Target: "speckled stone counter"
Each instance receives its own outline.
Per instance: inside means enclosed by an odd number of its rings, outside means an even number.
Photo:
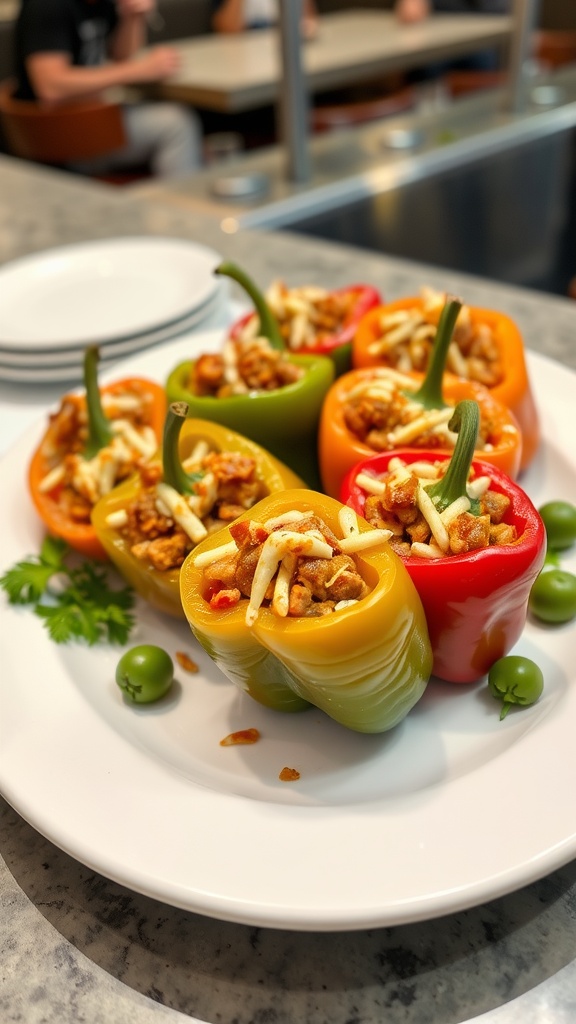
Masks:
[[[326,934],[287,932],[213,921],[134,893],[92,872],[44,839],[5,803],[1,802],[0,1021],[4,1024],[149,1024],[195,1018],[214,1024],[449,1024],[480,1018],[486,1024],[572,1024],[576,1017],[576,861],[522,890],[476,908],[433,921],[367,931]],[[129,193],[29,169],[9,159],[0,160],[0,263],[66,242],[123,235],[166,235],[197,239],[246,266],[262,284],[279,275],[289,283],[313,282],[334,286],[356,279],[374,283],[390,298],[415,291],[423,282],[460,292],[468,302],[500,308],[519,320],[527,346],[576,369],[576,304],[388,258],[278,234],[222,234],[216,219],[131,197]],[[31,416],[55,397],[56,389],[0,384],[0,403],[6,414],[26,397]],[[3,450],[12,439],[2,437]]]

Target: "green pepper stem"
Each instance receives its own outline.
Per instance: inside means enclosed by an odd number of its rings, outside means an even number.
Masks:
[[[227,276],[236,281],[246,292],[251,299],[258,315],[260,326],[260,334],[268,340],[273,348],[283,350],[285,346],[277,319],[272,312],[263,294],[249,276],[235,264],[226,262],[221,264],[216,268],[215,273],[219,275]]]
[[[182,427],[187,417],[188,411],[187,402],[173,402],[169,407],[164,426],[162,452],[164,482],[171,486],[181,495],[192,494],[192,480],[183,468],[179,455],[179,439]]]
[[[447,296],[439,320],[429,364],[424,380],[416,393],[410,393],[410,397],[426,409],[441,409],[447,406],[442,394],[442,385],[448,351],[457,318],[462,307],[462,301],[452,296]]]
[[[110,444],[114,436],[110,423],[103,410],[97,374],[99,358],[99,350],[95,345],[86,349],[84,356],[84,379],[88,425],[88,437],[84,451],[84,458],[93,459],[100,450]]]
[[[480,419],[480,409],[477,402],[469,398],[458,403],[448,425],[449,429],[458,433],[456,444],[445,475],[427,491],[439,512],[442,511],[460,497],[467,494],[467,482],[477,441]],[[470,513],[479,514],[479,501],[471,501]]]
[[[512,705],[513,702],[508,701],[504,701],[502,707],[499,718],[500,722],[505,718]]]

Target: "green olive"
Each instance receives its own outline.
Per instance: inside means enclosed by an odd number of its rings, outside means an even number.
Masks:
[[[502,701],[501,720],[506,716],[512,704],[527,706],[536,702],[543,691],[544,681],[542,672],[538,665],[526,657],[515,655],[510,655],[500,659],[493,664],[489,672],[488,679],[489,689],[494,697]]]
[[[553,568],[540,573],[532,587],[530,594],[529,605],[530,609],[535,616],[544,622],[558,624],[565,623],[576,617],[576,575],[558,568]]]
[[[555,551],[563,550],[573,545],[576,541],[576,506],[568,502],[560,500],[554,500],[545,504],[538,510],[546,530],[548,549]]]
[[[139,645],[130,649],[120,658],[116,670],[116,682],[128,698],[136,703],[150,703],[158,700],[166,694],[172,685],[174,673],[174,668],[172,660],[166,651],[156,645]]]

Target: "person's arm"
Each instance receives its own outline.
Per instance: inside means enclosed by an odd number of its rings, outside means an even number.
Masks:
[[[407,23],[412,23],[421,21],[428,17],[432,11],[430,0],[397,0],[394,9],[395,14],[400,21]]]
[[[244,0],[223,0],[214,14],[212,20],[212,27],[216,32],[225,33],[238,33],[244,30],[245,26],[244,5]]]
[[[245,5],[244,0],[223,0],[215,12],[212,19],[212,26],[215,31],[223,33],[238,33],[246,29],[246,22],[244,10]],[[303,16],[304,34],[313,35],[317,27],[318,15],[315,0],[303,0]]]
[[[132,58],[144,45],[146,41],[146,18],[156,10],[156,0],[117,0],[118,23],[110,41],[110,55],[113,60],[120,61]]]
[[[318,13],[315,0],[304,0],[303,7],[303,35],[308,38],[314,37],[318,28]]]
[[[132,60],[108,63],[89,67],[73,66],[70,56],[64,53],[35,53],[26,60],[26,67],[35,93],[39,100],[54,104],[96,98],[105,90],[112,87],[157,81],[169,77],[178,67],[178,56],[175,50],[169,47],[157,47]]]

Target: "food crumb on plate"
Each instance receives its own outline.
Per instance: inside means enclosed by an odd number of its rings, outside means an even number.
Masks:
[[[175,656],[178,663],[182,669],[190,673],[197,673],[199,670],[199,665],[191,659],[187,653],[181,651],[177,651]]]
[[[300,773],[297,769],[288,767],[284,767],[279,774],[279,780],[288,782],[293,781],[300,779]]]
[[[234,732],[223,738],[220,742],[221,746],[243,745],[256,743],[259,740],[260,736],[259,730],[254,727]]]

